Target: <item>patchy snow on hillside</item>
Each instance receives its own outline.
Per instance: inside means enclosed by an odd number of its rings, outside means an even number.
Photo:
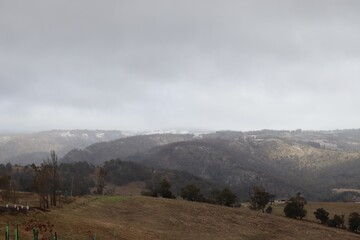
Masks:
[[[96,133],[96,137],[99,138],[104,138],[105,134],[103,133]]]
[[[64,132],[60,133],[60,136],[63,137],[67,138],[68,137],[73,137],[76,135],[74,134],[73,134],[69,131]]]

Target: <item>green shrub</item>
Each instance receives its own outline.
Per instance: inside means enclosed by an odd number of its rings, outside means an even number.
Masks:
[[[205,199],[204,198],[200,193],[200,189],[195,186],[191,184],[190,185],[186,185],[185,187],[181,189],[181,197],[186,200],[191,201],[196,201],[201,202]]]
[[[344,215],[337,215],[335,214],[333,218],[328,220],[328,226],[331,227],[345,228],[344,223]]]
[[[322,224],[326,224],[328,222],[329,218],[329,214],[326,210],[322,208],[318,208],[314,213],[316,219],[320,220]]]
[[[349,216],[348,220],[349,230],[355,232],[360,232],[360,217],[359,213],[356,212],[352,212]]]
[[[297,219],[298,217],[301,221],[302,218],[306,216],[307,212],[304,208],[304,205],[300,203],[296,202],[288,202],[285,207],[284,210],[285,216],[291,218]]]

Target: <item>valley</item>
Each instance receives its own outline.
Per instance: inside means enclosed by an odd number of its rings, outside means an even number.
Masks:
[[[262,186],[278,198],[287,198],[300,191],[310,200],[318,201],[323,200],[330,201],[337,200],[358,201],[360,197],[356,191],[333,191],[333,189],[360,189],[360,177],[358,173],[360,169],[360,130],[351,130],[321,131],[280,131],[266,130],[245,132],[221,131],[201,134],[188,132],[184,133],[168,132],[152,134],[151,132],[146,134],[117,131],[60,130],[1,138],[0,151],[0,159],[4,163],[19,164],[24,166],[32,163],[39,164],[49,157],[49,150],[55,150],[59,157],[59,163],[65,163],[86,162],[94,166],[102,166],[106,162],[112,159],[117,159],[138,164],[140,173],[136,174],[134,181],[143,181],[141,168],[147,168],[151,171],[180,171],[195,176],[202,181],[214,186],[231,188],[243,201],[247,199],[249,191],[255,186]],[[175,192],[179,192],[180,184],[172,177]]]
[[[289,131],[276,131],[264,130],[253,132],[241,132],[223,131],[203,134],[179,133],[148,134],[135,136],[113,135],[107,141],[91,140],[98,141],[82,147],[80,143],[66,153],[62,152],[57,162],[59,178],[58,190],[63,201],[46,211],[34,210],[25,215],[19,214],[0,214],[0,220],[13,224],[19,224],[22,236],[31,236],[31,232],[24,231],[24,227],[34,222],[50,222],[61,235],[63,239],[87,239],[96,233],[99,239],[259,239],[263,238],[280,239],[360,239],[359,235],[354,234],[344,229],[332,228],[319,224],[312,213],[321,206],[330,212],[331,217],[335,214],[348,216],[352,211],[360,212],[359,196],[360,168],[360,130],[350,130],[323,132]],[[273,213],[269,214],[248,210],[249,191],[260,185],[276,199],[287,199],[300,191],[309,203],[305,207],[308,212],[307,216],[301,221],[284,217],[284,203],[273,204]],[[32,182],[39,177],[33,169],[37,165],[16,164],[0,164],[2,194],[2,198],[6,197],[8,186],[15,186],[17,191],[27,191],[19,194],[18,203],[28,204],[32,207],[38,206],[39,200],[34,191]],[[216,197],[220,190],[227,188],[236,193],[237,199],[235,205],[241,208],[219,206]],[[181,199],[182,190],[187,184],[198,187],[203,197],[203,202],[189,202]],[[140,195],[153,195],[163,178],[168,181],[173,199],[145,197]],[[60,146],[65,137],[77,141],[75,136],[67,136],[73,131],[66,131],[61,137]],[[32,142],[40,148],[50,147],[35,138]],[[99,196],[98,185],[100,180],[105,182]],[[97,139],[100,133],[93,132],[93,136]],[[36,164],[41,167],[42,160],[38,159]],[[32,145],[20,149],[32,149]],[[13,155],[20,159],[25,155]],[[26,145],[26,141],[22,139],[21,144]],[[7,147],[3,141],[1,147]],[[105,174],[100,178],[101,170]]]
[[[360,139],[360,130],[349,130],[321,132],[311,131],[276,131],[264,130],[255,132],[240,132],[222,131],[197,136],[189,134],[181,135],[167,134],[138,136],[102,143],[97,143],[83,149],[72,150],[60,160],[64,162],[87,161],[96,165],[101,164],[110,159],[118,159],[139,163],[155,169],[168,169],[188,172],[209,181],[231,188],[245,200],[248,192],[252,187],[261,185],[280,198],[290,196],[296,192],[301,192],[311,200],[331,200],[334,196],[333,188],[359,188],[360,153],[359,149]]]

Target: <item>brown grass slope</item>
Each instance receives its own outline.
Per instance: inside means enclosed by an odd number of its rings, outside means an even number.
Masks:
[[[208,239],[287,239],[291,240],[330,239],[360,239],[360,236],[344,230],[325,227],[319,224],[303,221],[293,220],[278,216],[253,212],[245,208],[236,209],[207,204],[157,198],[109,196],[110,197],[91,197],[81,198],[70,204],[46,213],[42,212],[33,213],[25,216],[12,216],[0,215],[0,219],[4,223],[8,221],[12,224],[17,223],[21,225],[33,218],[39,221],[49,221],[54,224],[56,229],[59,233],[60,239],[90,239],[91,233],[97,233],[97,239]],[[30,234],[22,231],[23,239],[30,239]]]

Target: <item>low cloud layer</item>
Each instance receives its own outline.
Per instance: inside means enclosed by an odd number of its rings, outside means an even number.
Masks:
[[[96,0],[60,1],[36,0],[32,1],[0,0],[0,131],[34,131],[57,128],[73,128],[137,130],[183,128],[216,130],[221,129],[246,130],[267,128],[276,129],[316,129],[359,128],[360,86],[360,1],[349,1],[264,1],[140,1]]]

